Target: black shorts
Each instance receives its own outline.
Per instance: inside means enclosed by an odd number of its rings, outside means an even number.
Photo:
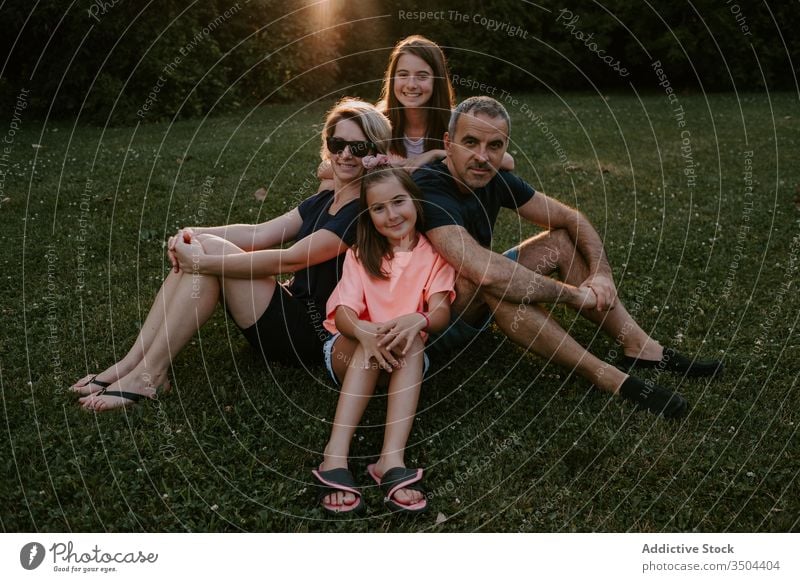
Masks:
[[[323,343],[330,335],[323,326],[325,315],[311,302],[296,298],[283,286],[279,284],[266,310],[255,324],[242,330],[243,335],[256,350],[261,352],[266,360],[302,365],[319,364],[323,363]]]

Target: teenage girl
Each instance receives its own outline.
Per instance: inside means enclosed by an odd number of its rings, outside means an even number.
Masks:
[[[368,467],[369,474],[382,488],[389,508],[396,511],[415,513],[425,510],[428,505],[421,484],[424,470],[406,468],[404,460],[405,447],[413,424],[425,366],[424,347],[428,331],[440,331],[449,324],[450,304],[454,297],[455,270],[439,256],[421,232],[423,217],[418,188],[405,171],[384,166],[367,173],[362,180],[361,203],[356,248],[347,252],[342,277],[327,304],[328,318],[323,325],[334,335],[325,345],[326,364],[335,380],[344,377],[330,439],[325,448],[323,464],[312,473],[322,485],[320,499],[323,508],[330,513],[360,512],[365,507],[362,497],[348,468],[349,445],[380,375],[388,374],[388,403],[383,447],[377,463]]]
[[[390,121],[392,128],[392,137],[389,147],[393,167],[402,167],[411,172],[422,166],[445,157],[443,138],[448,126],[452,109],[455,104],[455,94],[450,78],[444,53],[436,43],[422,36],[414,35],[401,40],[394,48],[384,75],[380,99],[376,106]],[[318,176],[323,182],[320,189],[326,188],[331,175],[330,166],[323,161],[318,170]],[[500,169],[512,171],[514,167],[513,157],[507,153],[503,157]]]

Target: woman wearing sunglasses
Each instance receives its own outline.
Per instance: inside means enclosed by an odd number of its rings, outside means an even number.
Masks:
[[[306,365],[322,361],[322,345],[328,334],[323,326],[326,303],[340,276],[345,251],[355,242],[361,178],[365,170],[361,159],[368,154],[384,153],[392,133],[387,119],[370,104],[352,99],[343,99],[328,113],[323,131],[321,157],[330,162],[333,172],[333,189],[318,192],[287,213],[262,224],[183,229],[169,239],[168,252],[174,268],[166,278],[132,348],[123,359],[97,375],[90,375],[76,382],[71,389],[81,395],[82,407],[97,412],[128,406],[168,389],[168,369],[171,361],[212,314],[218,302],[222,302],[245,337],[266,359]],[[294,279],[286,285],[277,282],[275,276],[294,272]],[[295,241],[289,248],[279,248],[287,241]]]

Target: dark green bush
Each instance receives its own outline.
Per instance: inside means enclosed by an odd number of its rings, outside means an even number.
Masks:
[[[2,90],[5,98],[13,97],[17,86],[32,87],[31,108],[57,116],[78,116],[94,123],[103,123],[109,118],[116,123],[202,115],[210,111],[265,100],[309,99],[333,88],[337,73],[336,57],[340,42],[338,30],[320,31],[320,22],[312,2],[296,3],[292,15],[285,2],[191,2],[171,0],[145,5],[81,0],[77,3],[57,2],[34,6],[20,0],[4,3],[0,28],[8,59]]]
[[[675,90],[709,91],[796,89],[798,76],[789,55],[800,55],[800,40],[793,32],[799,13],[791,3],[756,4],[699,0],[689,3],[662,3],[653,8],[636,0],[576,1],[568,6],[549,0],[532,3],[510,0],[452,2],[440,0],[294,2],[215,0],[204,2],[169,0],[145,4],[110,0],[56,1],[32,5],[22,0],[10,0],[0,6],[0,45],[6,58],[0,77],[0,98],[8,105],[22,87],[31,89],[30,110],[58,117],[76,117],[94,123],[129,123],[192,116],[270,101],[333,99],[334,95],[349,94],[375,100],[390,49],[402,37],[416,33],[427,35],[445,47],[453,73],[506,91],[609,90],[659,91],[651,63],[661,60]],[[626,69],[627,75],[616,74],[576,33],[591,34],[593,42]],[[442,13],[444,18],[424,20],[402,16],[421,11]],[[558,17],[563,9],[580,18],[571,29]],[[503,27],[493,30],[480,19],[490,19]]]

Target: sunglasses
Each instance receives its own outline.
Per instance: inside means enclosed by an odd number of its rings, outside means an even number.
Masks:
[[[351,155],[360,158],[362,158],[377,150],[376,146],[373,142],[367,141],[347,141],[337,137],[328,137],[326,140],[327,149],[333,154],[338,154],[344,151],[345,148],[349,146]]]

